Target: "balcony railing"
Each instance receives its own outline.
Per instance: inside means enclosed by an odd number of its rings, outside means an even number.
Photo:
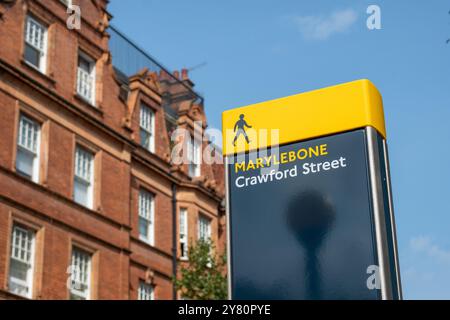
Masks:
[[[136,74],[144,68],[148,68],[149,70],[160,74],[165,72],[172,82],[183,85],[193,98],[197,99],[202,105],[204,100],[203,97],[193,90],[181,80],[177,78],[148,53],[127,37],[114,26],[110,26],[108,32],[110,35],[109,47],[112,55],[112,59],[114,67],[124,74],[129,77]]]

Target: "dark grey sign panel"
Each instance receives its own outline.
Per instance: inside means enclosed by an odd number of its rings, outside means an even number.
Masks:
[[[277,174],[265,169],[240,166],[237,171],[234,162],[242,163],[242,158],[227,164],[230,246],[230,269],[231,299],[366,299],[399,298],[396,260],[392,225],[388,180],[382,139],[375,132],[376,156],[379,165],[377,177],[373,177],[373,146],[369,136],[371,131],[362,129],[309,141],[280,146],[276,157],[280,160],[281,155],[311,148],[316,151],[318,146],[325,145],[326,154],[303,159],[296,158],[279,165]],[[387,208],[374,208],[375,187],[377,182],[380,186],[379,195],[386,204]],[[246,162],[259,157],[254,153],[246,154]],[[383,293],[378,284],[384,282],[383,286],[388,292]],[[381,279],[377,267],[382,269]],[[385,214],[380,221],[380,211]]]

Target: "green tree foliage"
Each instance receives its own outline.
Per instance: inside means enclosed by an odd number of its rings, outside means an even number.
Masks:
[[[180,278],[174,280],[176,288],[181,291],[181,295],[184,299],[199,300],[222,300],[227,298],[226,259],[226,255],[210,254],[214,251],[214,244],[208,240],[198,240],[196,244],[191,244],[188,254],[188,263],[180,266],[179,270]]]

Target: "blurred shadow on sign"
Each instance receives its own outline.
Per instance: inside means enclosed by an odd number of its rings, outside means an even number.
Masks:
[[[312,190],[308,190],[300,193],[289,203],[287,214],[287,220],[288,226],[297,240],[305,251],[305,265],[306,299],[317,300],[322,299],[321,286],[321,279],[322,279],[318,254],[323,243],[332,227],[335,217],[335,211],[331,203],[330,204],[320,192]]]
[[[288,287],[285,283],[279,282],[274,282],[270,284],[257,285],[249,279],[243,277],[239,278],[236,284],[235,292],[239,292],[239,296],[233,298],[233,299],[250,300],[279,300],[288,299],[286,287]]]

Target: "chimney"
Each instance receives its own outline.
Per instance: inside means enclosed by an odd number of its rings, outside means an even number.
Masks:
[[[187,85],[192,88],[193,86],[194,88],[194,84],[189,78],[188,73],[188,69],[184,68],[181,71],[181,80]]]
[[[170,74],[169,74],[163,69],[161,69],[160,72],[159,76],[161,81],[166,80],[166,81],[170,79],[171,79]]]
[[[184,67],[181,71],[182,76],[182,80],[188,80],[188,70],[185,68]]]

